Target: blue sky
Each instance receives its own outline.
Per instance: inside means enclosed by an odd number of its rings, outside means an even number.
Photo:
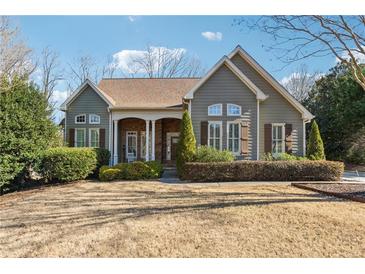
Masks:
[[[234,25],[234,20],[238,16],[138,16],[134,17],[124,16],[19,16],[11,18],[18,25],[27,44],[39,54],[47,45],[59,53],[61,63],[65,66],[75,58],[84,54],[89,54],[101,62],[104,62],[107,55],[112,55],[123,50],[143,50],[147,45],[156,46],[165,46],[169,48],[184,48],[189,53],[198,57],[207,71],[213,65],[224,55],[229,53],[238,43],[279,81],[293,72],[303,63],[307,65],[309,71],[325,72],[335,64],[335,59],[331,56],[309,59],[301,63],[295,63],[282,69],[283,64],[263,48],[262,44],[270,43],[269,37],[262,33],[256,32],[251,32]],[[221,39],[210,40],[203,36],[203,32],[221,33]],[[65,92],[66,86],[61,84],[57,88],[61,93]],[[65,98],[61,95],[58,100]]]

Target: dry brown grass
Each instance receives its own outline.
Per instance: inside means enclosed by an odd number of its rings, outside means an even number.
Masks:
[[[200,257],[365,257],[365,204],[347,201],[283,185],[242,185],[237,184],[187,185],[166,185],[155,182],[126,182],[111,183],[82,182],[74,184],[59,186],[5,195],[0,198],[0,257]]]

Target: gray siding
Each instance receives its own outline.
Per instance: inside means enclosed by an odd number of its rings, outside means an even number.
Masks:
[[[194,131],[198,145],[200,145],[200,125],[201,121],[223,121],[223,131],[222,148],[227,149],[227,121],[232,121],[240,117],[227,116],[227,104],[230,103],[241,105],[243,118],[249,123],[249,159],[256,159],[256,139],[257,141],[256,132],[257,134],[256,125],[257,103],[255,94],[246,86],[242,82],[231,70],[224,65],[219,69],[195,92],[191,107],[191,114]],[[214,104],[223,104],[222,116],[208,116],[208,106]]]
[[[109,149],[109,113],[107,109],[108,105],[90,86],[87,86],[83,92],[68,106],[66,113],[66,141],[68,140],[69,128],[86,128],[86,138],[88,146],[89,134],[89,128],[105,128],[105,148]],[[96,114],[100,116],[100,124],[89,124],[89,114]],[[75,116],[81,114],[86,114],[86,124],[75,124]]]
[[[299,155],[303,155],[303,121],[301,117],[301,113],[296,109],[279,93],[258,73],[237,53],[232,59],[232,62],[258,87],[267,95],[270,97],[263,102],[260,102],[260,119],[259,123],[260,131],[259,133],[260,137],[259,148],[260,146],[260,155],[264,154],[264,123],[288,123],[292,124],[293,130],[293,153]]]

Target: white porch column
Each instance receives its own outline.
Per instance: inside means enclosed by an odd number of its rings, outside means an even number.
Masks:
[[[145,160],[148,161],[149,161],[149,128],[150,120],[146,120],[145,123],[146,121],[146,136],[145,134],[146,138],[145,137],[146,141],[146,146],[145,144],[146,149]]]
[[[114,137],[113,154],[113,163],[114,165],[118,163],[118,120],[114,120]]]
[[[157,121],[153,120],[151,121],[152,123],[152,135],[151,145],[152,147],[151,152],[152,156],[151,154],[151,160],[153,160],[154,162],[155,158],[155,122]]]

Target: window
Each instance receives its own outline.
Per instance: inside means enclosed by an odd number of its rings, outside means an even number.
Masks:
[[[284,139],[285,133],[285,125],[283,124],[272,124],[272,152],[274,155],[277,154],[285,152],[285,143]]]
[[[227,115],[230,116],[240,116],[241,114],[241,107],[237,105],[233,104],[227,104]]]
[[[228,144],[228,150],[235,154],[239,154],[240,150],[240,141],[239,143],[240,137],[240,127],[239,123],[232,122],[228,122],[227,124],[227,128],[228,134],[227,132]]]
[[[90,147],[97,148],[99,147],[100,138],[100,134],[99,129],[95,128],[91,128],[90,130],[89,128],[89,141]]]
[[[145,159],[146,147],[146,136],[145,132],[141,132],[141,158],[144,159]],[[152,147],[151,136],[151,132],[149,135],[149,153],[151,156]]]
[[[75,130],[75,147],[85,147],[86,133],[86,129],[82,129],[78,128],[76,129]]]
[[[85,124],[86,122],[86,114],[82,114],[75,116],[75,124]]]
[[[100,116],[95,114],[90,114],[89,117],[89,123],[92,124],[100,124]]]
[[[208,107],[208,115],[211,116],[221,116],[222,114],[222,104],[215,104]]]
[[[222,122],[209,122],[208,131],[208,145],[211,147],[213,147],[219,150],[221,149],[222,127]]]
[[[137,132],[135,131],[128,131],[126,134],[126,143],[127,148],[126,153],[126,157],[129,163],[137,159]]]

